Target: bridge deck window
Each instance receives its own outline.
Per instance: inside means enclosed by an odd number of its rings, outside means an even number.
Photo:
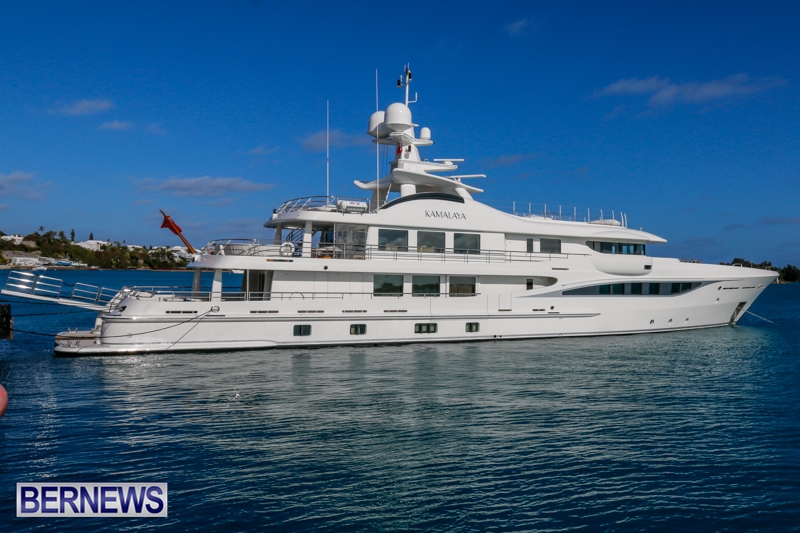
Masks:
[[[379,250],[398,251],[408,251],[408,230],[379,229],[378,242],[379,246]]]
[[[417,251],[424,253],[443,253],[445,249],[445,233],[442,232],[417,231]]]
[[[540,251],[543,253],[554,253],[561,254],[561,239],[540,238]]]
[[[592,241],[587,241],[587,246],[597,252],[605,254],[639,255],[646,255],[646,244],[623,243]]]
[[[480,254],[480,234],[476,234],[454,233],[454,252],[458,254]]]

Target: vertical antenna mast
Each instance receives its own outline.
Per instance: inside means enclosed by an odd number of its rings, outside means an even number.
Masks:
[[[376,142],[376,172],[377,192],[376,211],[379,211],[380,207],[380,161],[379,152],[380,144]],[[379,111],[378,90],[378,69],[376,69],[375,83],[376,99],[376,112]]]
[[[412,80],[412,73],[410,69],[410,63],[404,66],[405,71],[403,76],[402,74],[399,80],[398,78],[397,87],[400,88],[405,88],[405,103],[406,107],[409,103],[413,103],[417,102],[417,93],[415,93],[414,100],[409,100],[409,87],[408,87]]]
[[[329,201],[330,194],[329,187],[330,160],[329,145],[329,101],[326,101],[326,205]]]

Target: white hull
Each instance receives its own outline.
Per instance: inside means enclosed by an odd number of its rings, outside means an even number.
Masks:
[[[774,276],[750,277],[751,289],[720,290],[723,285],[734,286],[731,282],[710,283],[688,293],[671,296],[537,296],[525,292],[511,295],[509,308],[504,295],[477,296],[466,298],[377,298],[362,300],[301,300],[277,302],[174,302],[169,305],[171,311],[197,311],[197,315],[185,313],[167,317],[163,315],[164,303],[146,302],[153,312],[151,316],[140,310],[128,317],[112,313],[101,315],[102,325],[94,338],[60,340],[55,352],[61,355],[119,354],[149,352],[219,350],[285,347],[436,342],[457,342],[504,339],[613,335],[662,332],[723,326],[735,323]],[[437,324],[436,333],[415,333],[415,324]],[[294,326],[311,325],[310,336],[294,336]],[[350,325],[365,324],[365,335],[352,335]],[[478,323],[478,331],[466,332],[466,323]],[[135,307],[135,302],[124,301],[120,304]],[[212,306],[220,311],[210,313]]]

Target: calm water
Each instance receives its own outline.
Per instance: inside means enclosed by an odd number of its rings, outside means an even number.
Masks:
[[[277,350],[64,359],[53,358],[51,338],[19,334],[14,341],[0,341],[0,381],[10,393],[9,409],[0,420],[0,530],[169,530],[524,531],[799,531],[800,521],[800,285],[770,286],[751,309],[777,326],[746,315],[738,327],[680,333],[580,339],[320,349]],[[148,481],[169,483],[169,519],[15,519],[15,483],[22,481]],[[16,328],[53,333],[74,326],[90,327],[95,315],[66,307],[15,302]],[[185,273],[85,272],[63,274],[64,278],[118,287],[126,283],[190,284]]]

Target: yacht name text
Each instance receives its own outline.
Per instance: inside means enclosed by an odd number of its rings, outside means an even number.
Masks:
[[[437,211],[433,211],[425,210],[425,216],[429,218],[444,218],[458,220],[466,220],[465,214],[458,212]]]

